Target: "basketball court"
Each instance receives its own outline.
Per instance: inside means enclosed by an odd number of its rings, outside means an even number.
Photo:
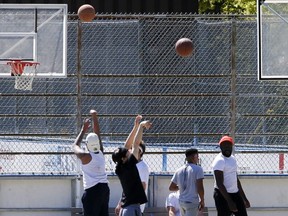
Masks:
[[[278,101],[277,92],[266,88],[262,81],[288,80],[288,1],[266,0],[258,4],[258,20],[235,20],[232,16],[216,17],[187,15],[167,16],[124,16],[120,15],[92,17],[82,22],[78,18],[68,20],[67,5],[57,4],[0,4],[0,78],[9,88],[1,93],[0,99],[2,134],[0,141],[0,173],[3,178],[1,184],[3,198],[0,204],[0,211],[16,215],[53,215],[57,216],[70,215],[71,206],[81,207],[81,175],[79,166],[70,148],[84,117],[88,115],[86,110],[96,106],[100,111],[104,134],[104,142],[107,147],[106,168],[112,188],[111,206],[115,206],[119,199],[119,182],[114,173],[115,165],[111,159],[111,153],[124,139],[136,112],[142,111],[155,121],[155,128],[148,136],[148,152],[145,156],[151,169],[149,191],[149,206],[162,206],[167,192],[167,186],[175,169],[184,163],[182,152],[190,146],[199,147],[201,163],[207,178],[207,205],[210,209],[210,216],[215,212],[212,191],[213,186],[211,162],[219,150],[216,140],[224,133],[233,132],[238,139],[239,169],[245,186],[255,208],[256,215],[287,212],[286,183],[288,158],[284,156],[287,151],[285,125],[286,95]],[[177,41],[184,36],[193,40],[188,42],[189,50],[179,51]],[[257,66],[251,54],[258,49]],[[68,57],[72,73],[67,75]],[[283,105],[278,110],[269,104]],[[252,68],[244,68],[251,59]],[[270,197],[263,202],[262,197],[270,193]],[[36,82],[44,88],[34,88]],[[237,102],[238,110],[233,107]],[[255,194],[255,187],[260,195]],[[254,71],[253,66],[259,69]]]

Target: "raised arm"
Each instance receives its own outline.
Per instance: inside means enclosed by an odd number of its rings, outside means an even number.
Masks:
[[[82,156],[84,156],[85,152],[81,147],[81,143],[85,134],[88,130],[90,126],[90,121],[89,119],[85,119],[82,127],[80,132],[76,138],[73,144],[73,148],[74,152],[77,156],[78,157],[81,159]]]
[[[152,125],[153,124],[149,121],[142,121],[139,126],[134,139],[132,147],[132,152],[136,159],[139,160],[139,145],[141,141],[143,136],[143,132],[144,128],[149,129]]]
[[[101,137],[100,135],[101,135],[99,123],[98,118],[98,113],[94,110],[90,110],[90,113],[92,117],[93,125],[93,132],[97,134],[99,139],[100,146],[100,150],[103,152],[104,150]]]
[[[128,149],[131,149],[133,144],[133,142],[135,138],[136,133],[140,124],[140,122],[142,118],[142,116],[141,115],[137,115],[134,122],[134,125],[131,131],[126,140],[124,147]]]

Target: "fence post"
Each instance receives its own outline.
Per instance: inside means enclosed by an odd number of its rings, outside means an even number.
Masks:
[[[81,60],[82,40],[82,26],[81,21],[78,21],[77,32],[78,36],[77,39],[78,44],[77,45],[77,73],[76,71],[77,79],[77,117],[76,116],[77,122],[77,126],[76,130],[77,130],[76,134],[79,132],[82,126],[82,115],[81,86],[81,77],[82,79],[81,72]],[[81,192],[80,187],[81,189],[81,182],[80,173],[81,173],[79,161],[78,159],[77,163],[78,177],[77,175],[75,186],[76,195],[75,196],[75,201],[76,207],[80,207],[81,205]]]
[[[77,45],[77,70],[76,74],[77,78],[77,85],[76,89],[77,93],[77,130],[76,134],[80,131],[82,124],[82,115],[81,92],[81,77],[82,79],[81,72],[81,59],[82,41],[82,26],[81,21],[78,21],[78,25],[77,32],[78,36],[77,39],[78,44]]]
[[[236,26],[235,17],[232,17],[232,29],[231,48],[231,122],[230,133],[234,140],[235,140],[236,121],[236,38],[237,32]]]

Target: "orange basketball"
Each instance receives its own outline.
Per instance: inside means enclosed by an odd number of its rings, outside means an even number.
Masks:
[[[93,6],[88,4],[85,4],[80,7],[79,6],[78,12],[78,16],[81,21],[86,22],[91,22],[95,17],[95,10]]]
[[[176,52],[179,56],[186,57],[190,56],[192,54],[194,46],[193,45],[192,41],[188,38],[182,38],[178,40],[175,45]]]

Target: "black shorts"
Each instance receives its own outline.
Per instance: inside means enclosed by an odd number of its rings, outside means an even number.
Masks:
[[[245,205],[243,200],[239,192],[235,193],[228,193],[233,201],[234,201],[237,207],[238,211],[239,212],[234,212],[230,211],[229,207],[227,202],[219,190],[215,188],[213,198],[214,196],[215,204],[218,214],[216,215],[221,216],[229,216],[233,215],[238,216],[247,216],[247,213]]]
[[[85,190],[82,197],[82,201],[84,213],[84,216],[108,216],[109,214],[109,210],[108,212],[109,207],[109,203],[110,191],[109,187],[107,183],[99,183],[94,186]]]

